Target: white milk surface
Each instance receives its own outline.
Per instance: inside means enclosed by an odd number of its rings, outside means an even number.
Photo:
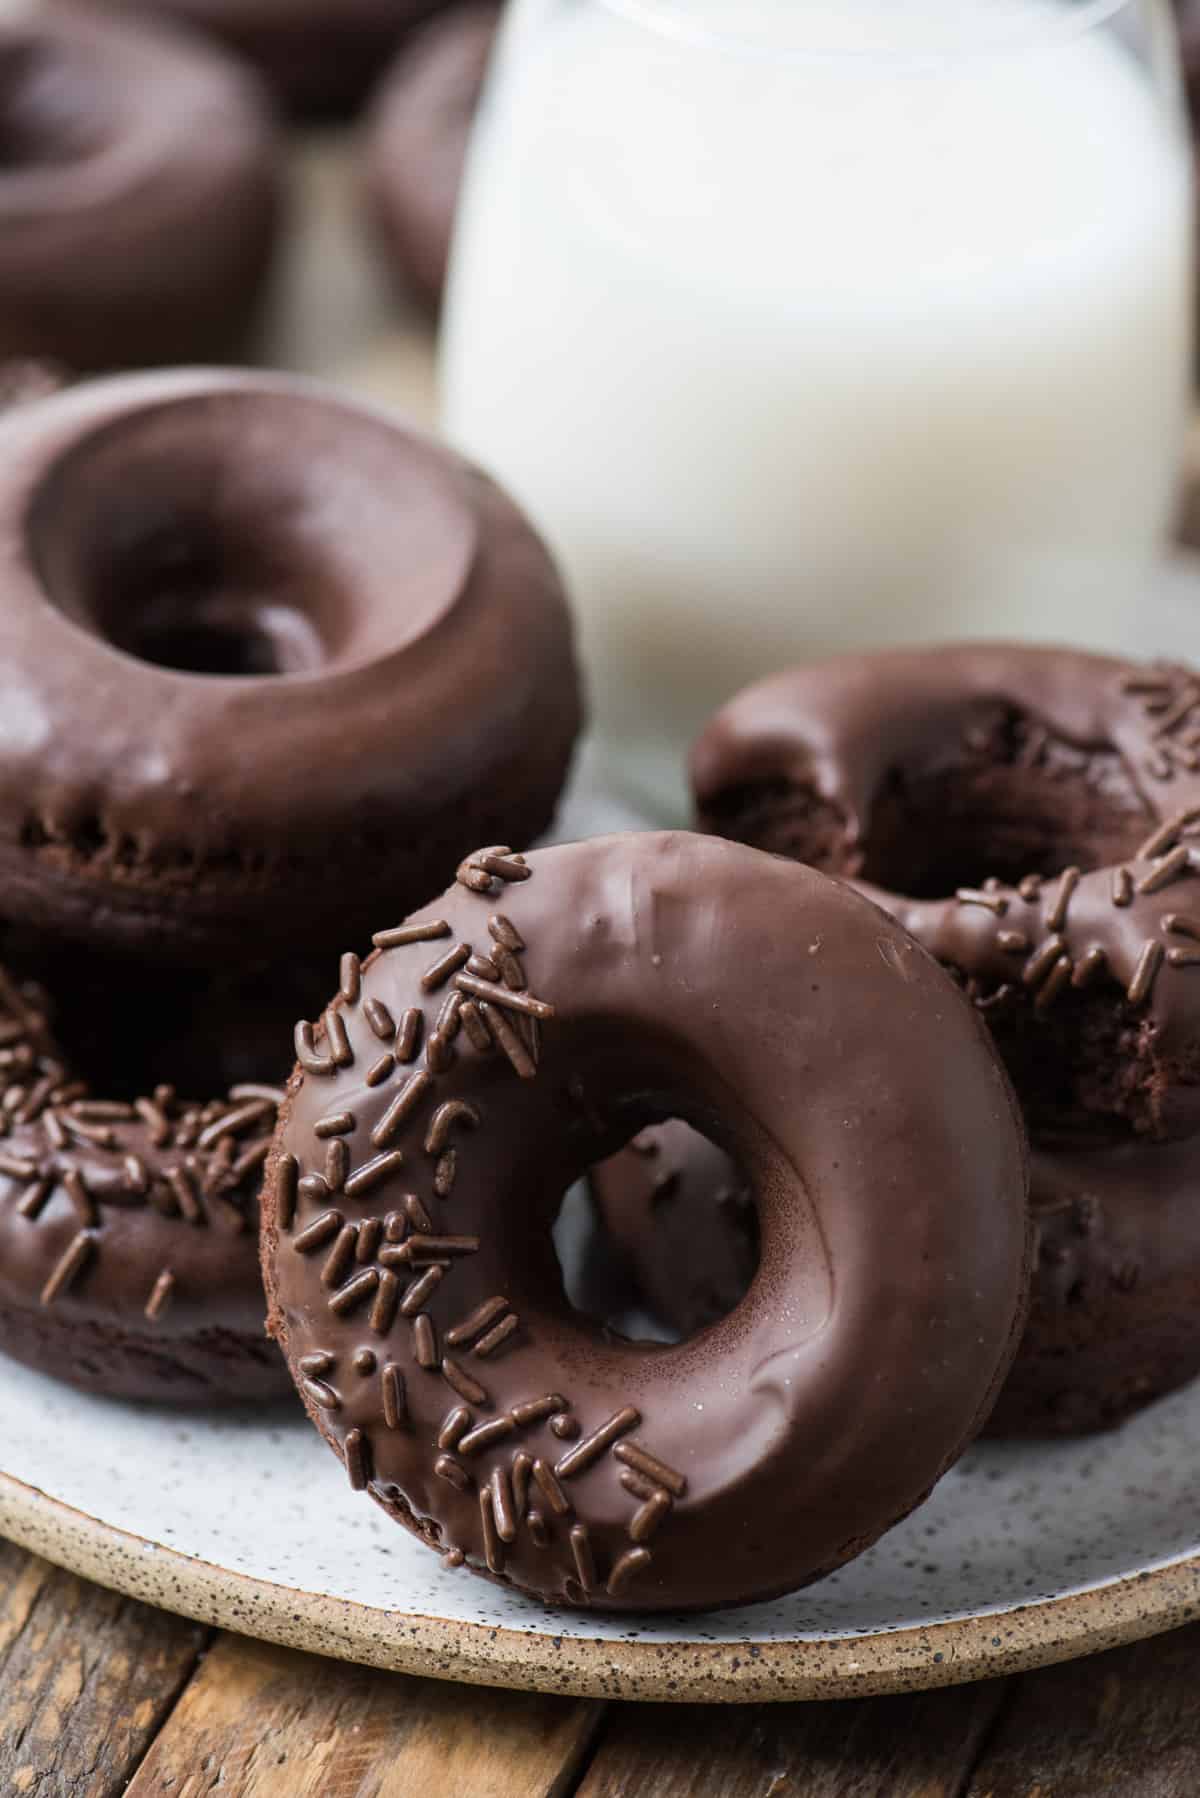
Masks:
[[[575,594],[601,745],[664,816],[682,807],[685,746],[713,707],[747,681],[814,651],[948,632],[1039,632],[1044,584],[1079,586],[1066,618],[1083,641],[1096,584],[1130,583],[1159,545],[1168,517],[1184,412],[1189,339],[1190,221],[1188,170],[1178,118],[1112,23],[1079,29],[1099,9],[1044,0],[517,0],[474,147],[452,285],[442,372],[446,431],[517,492],[561,554]]]

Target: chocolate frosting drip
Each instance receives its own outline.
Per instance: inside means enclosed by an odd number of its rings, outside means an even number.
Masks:
[[[314,1422],[345,1462],[351,1482],[450,1557],[549,1600],[621,1610],[714,1606],[782,1593],[842,1563],[919,1501],[987,1415],[1018,1335],[1027,1275],[1024,1150],[1010,1091],[978,1021],[931,959],[874,907],[820,876],[715,840],[668,834],[601,839],[518,858],[496,849],[467,858],[451,891],[393,932],[360,971],[353,963],[319,1028],[298,1028],[299,1067],[289,1087],[264,1190],[263,1261],[273,1321]],[[647,1347],[607,1336],[568,1309],[549,1234],[565,1186],[645,1123],[677,1114],[734,1153],[752,1186],[763,1235],[760,1271],[743,1304],[710,1331],[679,1347]]]
[[[227,1097],[192,1105],[164,1086],[130,1104],[97,1099],[69,1068],[54,1041],[43,996],[35,987],[20,987],[0,968],[0,1347],[23,1361],[94,1390],[120,1396],[228,1403],[274,1395],[285,1388],[285,1369],[264,1335],[264,1306],[256,1256],[257,1194],[281,1093],[270,1087],[235,1088]]]
[[[273,375],[183,372],[96,382],[0,417],[0,651],[12,700],[0,717],[0,888],[5,916],[49,934],[208,967],[243,960],[334,953],[344,939],[364,941],[381,910],[406,909],[442,885],[478,831],[528,840],[550,822],[580,720],[579,691],[564,593],[546,551],[518,511],[484,475],[379,413],[302,380]]]

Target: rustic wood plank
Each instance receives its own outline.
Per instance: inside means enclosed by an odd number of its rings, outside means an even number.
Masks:
[[[222,1636],[185,1692],[128,1788],[128,1798],[194,1798],[220,1791],[242,1798],[436,1798],[436,1794],[486,1794],[491,1798],[557,1798],[570,1791],[604,1708],[592,1702],[466,1687],[372,1671],[237,1637]]]
[[[582,1798],[737,1798],[929,1798],[958,1798],[985,1736],[1003,1704],[1006,1683],[999,1681],[942,1692],[836,1703],[736,1707],[694,1706],[632,1706],[615,1713],[577,1793]]]
[[[1120,1798],[1193,1798],[1200,1789],[1200,1712],[1195,1697],[1200,1669],[1200,1629],[1193,1628],[1024,1677],[1019,1683],[1013,1699],[969,1786],[970,1798],[1093,1798],[1102,1793],[1120,1794]]]
[[[113,1798],[120,1793],[201,1654],[208,1633],[201,1628],[80,1580],[5,1542],[0,1542],[0,1791],[8,1798]]]

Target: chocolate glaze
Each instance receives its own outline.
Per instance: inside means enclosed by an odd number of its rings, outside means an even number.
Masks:
[[[463,863],[455,887],[416,917],[429,939],[384,947],[301,1046],[264,1187],[263,1258],[272,1321],[314,1421],[360,1488],[451,1558],[550,1600],[617,1610],[704,1607],[768,1597],[816,1577],[861,1550],[924,1495],[987,1415],[1019,1333],[1028,1272],[1024,1150],[1013,1099],[983,1028],[930,958],[887,918],[843,886],[718,840],[669,834],[606,838],[514,858],[481,851]],[[745,1301],[725,1320],[685,1345],[655,1348],[607,1336],[568,1309],[549,1231],[566,1185],[648,1122],[676,1114],[734,1153],[752,1185],[763,1235],[760,1271]],[[324,1180],[328,1128],[346,1129],[348,1165]],[[371,1085],[394,1030],[406,1062]],[[516,1010],[532,998],[537,1029]]]
[[[275,235],[280,185],[279,146],[267,106],[252,75],[219,52],[160,26],[136,25],[63,0],[49,0],[0,24],[0,358],[36,356],[59,359],[78,370],[220,357],[238,346],[252,320]]]
[[[0,650],[10,700],[0,715],[0,890],[3,916],[46,935],[203,968],[317,955],[366,937],[381,911],[402,912],[442,885],[479,832],[527,841],[550,821],[581,715],[570,627],[560,582],[539,539],[493,483],[443,449],[312,383],[275,375],[189,372],[96,382],[0,417]]]
[[[482,91],[501,10],[496,4],[471,4],[457,7],[428,26],[396,62],[373,103],[365,150],[367,196],[379,239],[403,285],[433,313],[441,304],[469,136]]]
[[[437,9],[443,0],[101,0],[104,5],[145,14],[162,14],[218,37],[240,56],[254,63],[290,111],[307,116],[339,115],[360,104],[406,32]]]
[[[988,1020],[1017,1085],[1036,1151],[1033,1192],[1044,1230],[1029,1329],[992,1427],[998,1431],[1069,1431],[1103,1426],[1194,1374],[1200,1364],[1195,1302],[1200,1266],[1187,1209],[1190,1168],[1200,1174],[1200,896],[1194,844],[1200,824],[1200,681],[1185,668],[1136,666],[1071,651],[997,645],[849,657],[780,675],[734,699],[700,737],[691,762],[701,818],[711,827],[851,877],[955,973]],[[1097,1199],[1103,1226],[1074,1234],[1071,1206],[1080,1193]]]
[[[286,1369],[267,1338],[256,1250],[257,1190],[279,1093],[258,1087],[192,1107],[161,1087],[138,1108],[97,1100],[68,1066],[50,1032],[44,999],[35,987],[20,988],[0,969],[0,1349],[32,1366],[96,1392],[122,1397],[219,1404],[261,1399],[286,1391]]]

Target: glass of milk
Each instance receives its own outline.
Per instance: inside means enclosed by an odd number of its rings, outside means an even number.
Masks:
[[[446,432],[518,493],[563,559],[576,598],[600,751],[611,778],[665,821],[685,814],[685,748],[712,708],[746,682],[807,655],[840,647],[959,634],[1051,635],[1089,641],[1097,615],[1128,608],[1168,529],[1189,387],[1191,295],[1190,166],[1172,29],[1164,0],[513,0],[473,146],[452,274],[441,372]]]

